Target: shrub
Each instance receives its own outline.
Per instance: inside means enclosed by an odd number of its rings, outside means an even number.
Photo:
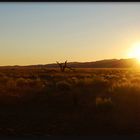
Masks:
[[[8,82],[9,78],[5,76],[4,76],[0,78],[0,84],[3,85],[4,85]]]
[[[93,78],[88,78],[84,77],[86,78],[77,79],[76,85],[78,85],[80,87],[88,87],[93,85]]]
[[[127,81],[128,82],[118,83],[114,84],[112,87],[112,92],[116,93],[120,93],[125,94],[125,93],[127,94],[131,93],[129,94],[134,95],[136,93],[140,93],[140,88],[139,83],[134,83],[132,84],[131,82]]]
[[[44,83],[41,79],[37,79],[35,80],[36,88],[43,88],[44,87]]]
[[[72,87],[71,86],[68,82],[64,81],[60,81],[56,83],[56,88],[60,90],[68,90]]]
[[[85,81],[85,85],[88,86],[93,85],[93,79],[91,78],[85,78],[84,81]]]
[[[132,85],[134,83],[140,83],[140,78],[132,78],[131,81]]]
[[[34,88],[36,85],[35,84],[35,80],[29,79],[27,79],[28,85],[30,88]]]
[[[26,79],[22,78],[18,78],[16,81],[17,87],[22,87],[20,88],[25,87],[26,87],[28,83]]]
[[[106,92],[108,90],[111,85],[111,83],[109,82],[110,81],[101,77],[98,77],[94,79],[93,82],[93,90],[97,92],[103,92],[101,91]]]
[[[77,84],[78,82],[78,78],[76,77],[72,77],[71,80],[73,84]]]
[[[105,98],[97,97],[96,100],[96,108],[99,110],[104,111],[112,109],[113,105],[113,103],[111,99],[112,98]]]
[[[15,89],[16,87],[16,81],[12,79],[10,79],[8,80],[6,85],[8,89]]]

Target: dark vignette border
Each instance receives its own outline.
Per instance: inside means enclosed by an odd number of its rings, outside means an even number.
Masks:
[[[34,139],[37,140],[39,139],[44,140],[42,139],[47,140],[47,139],[50,140],[60,140],[58,139],[63,140],[63,139],[66,140],[89,140],[87,139],[92,140],[101,140],[99,139],[103,140],[108,139],[106,140],[119,139],[126,139],[128,140],[130,138],[139,138],[139,136],[127,136],[121,135],[117,136],[119,135],[115,135],[113,136],[78,136],[80,137],[74,136],[44,136],[46,137],[42,136],[26,137],[20,137],[6,136],[0,137],[0,140],[21,140],[19,139],[24,140],[30,140]],[[128,0],[0,0],[1,3],[0,4],[4,2],[9,3],[9,2],[16,3],[14,2],[18,3],[22,3],[27,2],[27,3],[38,2],[47,2],[45,3],[54,2],[64,2],[68,3],[73,2],[85,2],[83,3],[89,2],[93,2],[91,3],[97,2],[101,2],[105,3],[110,2],[114,3],[114,4],[118,2],[140,2],[139,0],[132,0],[134,1]]]

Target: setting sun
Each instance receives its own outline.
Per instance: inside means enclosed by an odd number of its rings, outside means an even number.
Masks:
[[[128,56],[132,58],[136,58],[139,62],[140,60],[140,43],[136,43],[134,44],[133,44],[129,51]]]

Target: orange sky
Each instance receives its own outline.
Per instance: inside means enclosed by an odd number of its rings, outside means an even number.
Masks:
[[[93,61],[103,59],[124,58],[128,58],[128,51],[132,44],[136,42],[140,42],[140,22],[139,18],[140,10],[140,3],[0,3],[0,19],[1,17],[0,26],[0,65],[19,65],[40,64],[53,63],[57,61],[79,61],[83,62],[86,61]]]

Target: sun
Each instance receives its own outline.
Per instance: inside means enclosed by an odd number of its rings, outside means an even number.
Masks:
[[[128,57],[132,58],[136,58],[140,63],[140,43],[136,43],[134,44],[133,44],[129,51],[128,56]]]

